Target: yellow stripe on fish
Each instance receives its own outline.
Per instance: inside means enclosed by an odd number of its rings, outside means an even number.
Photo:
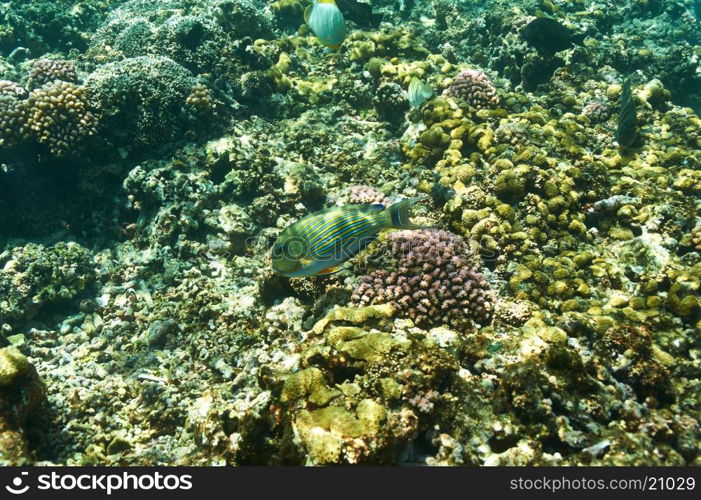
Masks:
[[[291,225],[282,232],[274,244],[272,250],[272,261],[273,269],[280,274],[290,277],[298,277],[332,273],[337,271],[341,265],[362,250],[370,243],[385,229],[395,229],[418,228],[409,221],[409,208],[421,198],[411,198],[397,203],[389,207],[379,204],[351,205],[329,208],[307,216]]]
[[[345,38],[347,34],[347,30],[343,15],[334,0],[313,0],[313,2],[305,11],[305,21],[310,28],[321,42],[335,50],[337,50],[341,43]]]

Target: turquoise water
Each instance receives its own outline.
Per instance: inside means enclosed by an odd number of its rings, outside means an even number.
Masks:
[[[321,4],[304,0],[11,0],[0,4],[0,409],[1,464],[200,465],[366,464],[390,465],[699,465],[701,288],[701,37],[698,0],[564,1],[346,0]],[[407,213],[385,209],[408,197],[419,200]]]

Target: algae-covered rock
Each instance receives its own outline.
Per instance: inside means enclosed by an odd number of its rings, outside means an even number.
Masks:
[[[50,304],[70,301],[94,283],[95,273],[90,254],[86,249],[74,242],[62,243],[50,247],[34,244],[29,244],[14,249],[0,272],[0,321],[11,324],[34,315],[43,307]]]
[[[15,347],[7,347],[0,350],[0,387],[6,387],[10,385],[15,378],[23,374],[29,369],[30,365],[25,356]]]
[[[370,319],[388,319],[394,314],[395,310],[391,304],[381,304],[362,307],[338,307],[332,310],[323,318],[316,323],[313,328],[314,333],[321,334],[329,323],[335,321],[343,321],[353,323],[362,323]]]
[[[0,465],[7,466],[25,465],[33,459],[29,449],[27,425],[30,425],[30,418],[39,405],[44,401],[45,396],[43,384],[39,379],[35,369],[16,347],[5,347],[0,350]]]

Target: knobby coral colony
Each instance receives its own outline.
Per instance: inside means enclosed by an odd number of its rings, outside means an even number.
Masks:
[[[4,464],[175,464],[700,465],[701,409],[698,361],[701,320],[701,136],[697,16],[692,0],[608,2],[453,2],[261,0],[89,0],[9,1],[0,4],[0,460]],[[285,277],[272,271],[269,247],[292,223],[333,206],[390,204],[424,195],[428,200],[414,207],[411,221],[425,228],[387,231],[330,277]],[[332,5],[320,23],[313,8]]]

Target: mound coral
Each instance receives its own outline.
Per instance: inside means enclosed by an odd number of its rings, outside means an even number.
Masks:
[[[46,84],[31,93],[28,100],[29,111],[27,121],[27,125],[33,132],[38,142],[47,146],[52,155],[59,157],[64,157],[75,151],[83,142],[86,138],[94,134],[96,130],[96,118],[88,109],[87,100],[83,88],[72,83],[61,81]]]
[[[77,76],[75,66],[72,61],[60,60],[56,60],[43,58],[34,61],[33,66],[29,73],[28,86],[31,89],[37,88],[54,81],[59,80],[74,83],[77,81]]]
[[[172,139],[188,125],[185,104],[197,82],[189,71],[171,59],[163,57],[145,57],[127,58],[117,62],[104,65],[87,77],[86,84],[90,102],[113,143],[125,146],[153,146]]]
[[[359,305],[390,303],[406,316],[422,326],[445,324],[458,328],[469,326],[472,321],[482,325],[487,324],[492,319],[492,297],[484,276],[477,270],[476,257],[472,255],[467,244],[458,236],[443,230],[423,230],[405,230],[392,233],[387,236],[384,250],[397,259],[393,270],[378,269],[363,277],[361,282],[352,295],[352,302]]]
[[[498,99],[496,89],[494,85],[487,75],[483,72],[478,70],[469,69],[461,72],[455,77],[451,85],[443,91],[443,95],[459,98],[467,102],[472,107],[476,109],[485,109],[495,107],[498,103]]]
[[[10,148],[15,146],[27,138],[29,130],[26,125],[26,116],[27,112],[26,108],[25,101],[21,99],[25,93],[24,89],[13,82],[5,81],[0,81],[0,148]]]

